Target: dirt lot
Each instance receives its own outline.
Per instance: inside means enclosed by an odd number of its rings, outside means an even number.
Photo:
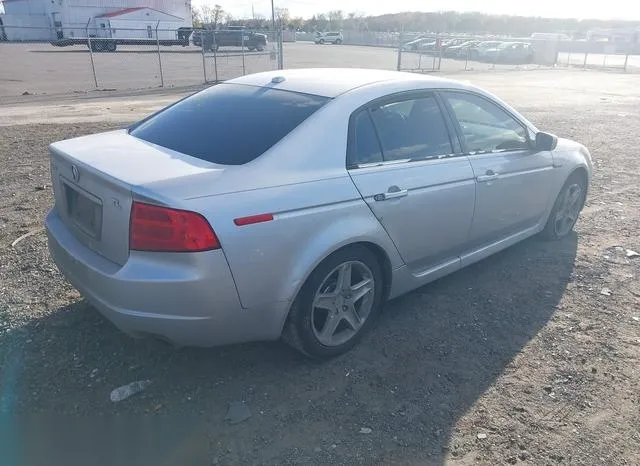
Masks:
[[[39,227],[51,201],[46,145],[52,141],[111,128],[169,99],[164,95],[143,100],[73,101],[71,111],[55,103],[9,108],[0,127],[0,337],[0,450],[9,464],[181,464],[399,464],[629,464],[640,464],[640,258],[627,258],[627,249],[640,252],[640,200],[637,131],[640,126],[640,92],[629,76],[591,72],[577,73],[549,71],[471,75],[469,79],[503,96],[540,127],[586,143],[595,159],[595,172],[588,202],[577,226],[577,234],[561,242],[547,243],[535,238],[387,304],[379,325],[349,354],[324,364],[311,363],[276,342],[210,349],[176,349],[152,340],[133,340],[117,331],[66,284],[48,257],[44,233],[38,232],[12,247],[13,240]],[[109,391],[130,381],[149,379],[152,383],[144,392],[120,403],[110,402]],[[252,416],[235,426],[225,420],[229,403],[245,401]],[[39,121],[39,108],[61,124],[11,124],[9,120],[23,108],[18,122]],[[91,114],[92,123],[78,122],[84,110]]]

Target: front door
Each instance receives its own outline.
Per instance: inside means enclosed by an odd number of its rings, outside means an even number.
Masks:
[[[478,246],[489,244],[537,225],[546,211],[552,192],[552,179],[553,161],[551,152],[536,151],[530,141],[526,127],[498,104],[482,96],[466,92],[442,92],[457,125],[462,143],[471,163],[476,181],[476,204],[470,242]]]
[[[349,150],[349,172],[358,190],[394,242],[401,256],[414,273],[420,274],[438,266],[457,265],[458,257],[468,239],[474,210],[475,183],[472,169],[467,157],[461,155],[453,135],[451,123],[447,120],[437,97],[432,93],[420,93],[378,102],[354,115],[351,120]]]

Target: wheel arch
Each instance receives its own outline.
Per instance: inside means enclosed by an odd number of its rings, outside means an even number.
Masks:
[[[589,185],[589,174],[586,168],[586,167],[582,166],[582,165],[577,167],[571,172],[567,178],[567,180],[571,178],[572,176],[577,175],[582,177],[588,189]]]
[[[293,302],[306,282],[309,277],[318,266],[332,255],[349,248],[356,246],[360,246],[365,248],[371,252],[376,258],[383,273],[385,299],[391,287],[392,271],[393,268],[391,259],[387,250],[378,242],[369,238],[364,239],[356,239],[352,241],[340,243],[328,249],[316,260],[310,266],[306,268],[304,273],[297,284],[291,300]]]
[[[309,277],[318,266],[331,256],[346,249],[356,246],[360,246],[365,248],[374,255],[380,266],[383,277],[383,300],[387,299],[391,289],[393,273],[393,259],[401,260],[399,254],[389,239],[389,244],[383,246],[383,242],[377,241],[373,238],[357,238],[350,241],[344,241],[326,249],[324,253],[308,267],[306,267],[304,273],[297,282],[286,313],[282,322],[281,328],[284,328],[286,322],[290,315],[295,301]],[[389,246],[394,248],[390,251]]]
[[[550,217],[552,214],[557,200],[569,180],[574,176],[579,176],[584,182],[586,187],[585,200],[588,194],[590,181],[590,176],[588,168],[583,165],[579,165],[574,167],[562,181],[562,183],[552,199],[550,199],[549,204],[540,224],[540,231],[543,231],[549,221]]]

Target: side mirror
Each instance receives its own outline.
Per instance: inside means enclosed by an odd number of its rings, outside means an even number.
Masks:
[[[541,132],[537,132],[535,139],[535,146],[536,150],[541,151],[551,151],[555,149],[558,142],[558,138],[554,135],[549,133]]]

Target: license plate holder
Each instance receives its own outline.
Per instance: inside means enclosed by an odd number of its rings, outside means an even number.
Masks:
[[[72,186],[64,182],[65,193],[65,197],[67,208],[67,214],[69,218],[80,231],[95,239],[100,239],[102,228],[102,203],[96,198],[83,190]]]

